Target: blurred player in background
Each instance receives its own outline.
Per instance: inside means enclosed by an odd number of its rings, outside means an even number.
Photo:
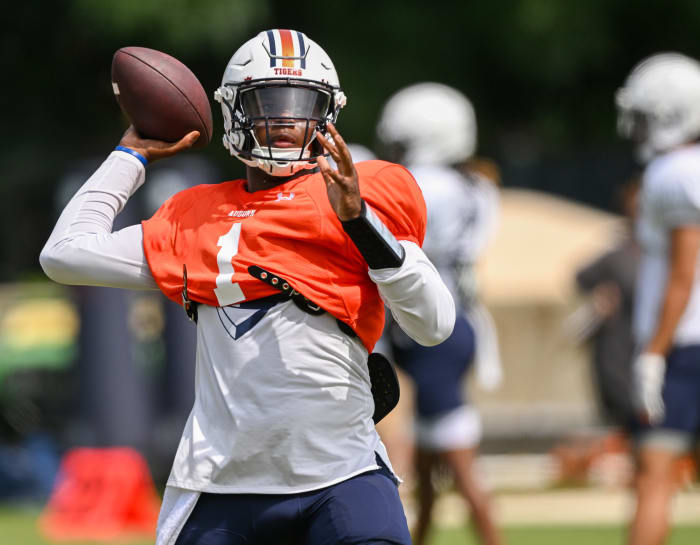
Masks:
[[[223,108],[226,149],[247,165],[247,179],[199,186],[175,194],[147,222],[112,232],[113,219],[145,178],[146,163],[187,150],[199,135],[194,131],[175,144],[143,139],[130,127],[115,150],[66,206],[40,258],[47,275],[59,282],[160,290],[183,304],[197,326],[196,397],[173,464],[158,525],[158,545],[224,545],[244,542],[269,545],[338,543],[409,544],[410,537],[397,490],[398,483],[374,426],[368,355],[382,332],[385,300],[400,326],[420,344],[435,345],[451,335],[455,314],[454,300],[421,248],[425,225],[425,205],[416,182],[402,166],[371,160],[355,166],[345,144],[333,124],[345,101],[333,64],[321,47],[300,32],[276,29],[263,32],[241,46],[231,59],[215,96]],[[323,155],[331,156],[338,168],[332,169]]]
[[[476,119],[471,103],[459,91],[439,83],[421,83],[404,88],[392,96],[383,108],[377,128],[377,135],[387,159],[405,164],[416,178],[426,200],[428,219],[424,249],[438,269],[458,304],[458,316],[453,335],[438,347],[421,347],[394,327],[390,327],[389,335],[395,361],[414,380],[416,395],[416,444],[415,465],[419,490],[417,523],[413,533],[414,543],[424,545],[429,528],[435,496],[431,474],[439,462],[445,462],[454,474],[457,488],[471,509],[477,532],[483,543],[494,545],[502,542],[492,515],[488,497],[474,473],[474,464],[481,435],[481,425],[478,411],[464,399],[464,378],[475,361],[478,382],[486,389],[496,388],[501,380],[501,367],[495,329],[490,315],[478,301],[474,270],[477,259],[497,227],[499,205],[497,179],[487,177],[484,172],[498,173],[494,165],[482,159],[475,169],[472,156],[476,147]]]
[[[674,462],[678,456],[692,448],[700,430],[700,277],[697,273],[700,242],[700,117],[700,63],[678,53],[661,53],[645,59],[634,68],[616,96],[619,133],[635,142],[639,159],[645,163],[637,231],[642,254],[635,301],[634,327],[639,353],[632,366],[638,406],[644,422],[639,438],[637,478],[637,504],[629,535],[629,545],[658,545],[663,543],[668,532],[669,509],[676,486]]]
[[[633,230],[638,207],[639,179],[635,178],[619,187],[615,195],[616,207],[623,215],[625,221],[620,239],[613,248],[598,257],[577,272],[576,283],[588,299],[585,309],[586,316],[576,335],[579,340],[590,338],[593,342],[592,361],[601,419],[605,424],[614,426],[619,429],[627,429],[636,416],[632,396],[632,377],[631,366],[634,355],[634,337],[632,333],[632,312],[639,258],[639,248]]]
[[[557,445],[552,452],[558,462],[559,480],[563,483],[585,483],[590,478],[592,469],[608,455],[627,454],[630,449],[630,432],[635,430],[636,414],[632,383],[632,362],[635,355],[635,344],[632,329],[632,311],[640,251],[634,235],[634,220],[636,216],[640,181],[636,176],[616,189],[614,206],[625,217],[618,239],[612,247],[577,271],[575,281],[582,294],[582,302],[564,321],[564,332],[575,344],[591,342],[590,361],[596,402],[603,433],[578,432]],[[632,472],[626,470],[626,465],[620,464],[615,471],[606,472],[606,482],[627,485]],[[616,459],[626,461],[628,457],[624,456]]]

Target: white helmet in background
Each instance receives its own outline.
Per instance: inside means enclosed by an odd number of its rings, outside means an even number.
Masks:
[[[332,62],[323,49],[301,32],[281,29],[260,32],[256,37],[248,41],[236,51],[225,69],[221,85],[215,92],[214,99],[221,103],[224,121],[223,145],[233,155],[249,166],[263,169],[272,176],[288,176],[300,170],[316,167],[315,157],[323,154],[323,150],[315,138],[317,129],[326,135],[326,122],[335,122],[340,109],[345,105],[346,99],[339,86],[338,77]],[[286,125],[301,127],[305,131],[302,147],[273,147],[269,145],[270,128]],[[261,141],[260,134],[267,135],[266,143]]]
[[[403,163],[410,165],[427,164],[455,164],[470,158],[476,149],[477,130],[474,110],[469,100],[460,92],[443,84],[426,82],[409,86],[392,95],[383,108],[377,128],[377,136],[384,146],[397,148],[401,151]]]
[[[638,146],[638,157],[645,162],[651,160],[654,156],[667,151],[677,146],[694,140],[700,136],[700,62],[679,53],[660,53],[647,58],[635,66],[622,88],[618,90],[615,97],[618,110],[618,131],[621,136],[634,140]]]

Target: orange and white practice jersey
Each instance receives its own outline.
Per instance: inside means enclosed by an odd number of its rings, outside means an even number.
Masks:
[[[320,173],[311,173],[266,190],[247,192],[245,179],[210,185],[201,185],[178,193],[165,203],[151,219],[143,222],[144,248],[151,272],[163,293],[176,302],[181,302],[183,286],[183,265],[186,265],[188,294],[192,300],[214,306],[224,306],[262,298],[280,291],[249,274],[248,267],[258,266],[288,280],[292,287],[353,329],[370,352],[381,334],[384,322],[384,308],[375,284],[369,278],[367,264],[346,233],[329,203],[325,183]],[[410,173],[401,166],[381,161],[368,161],[356,164],[362,197],[398,240],[422,244],[426,227],[426,209],[421,191]]]
[[[198,310],[194,405],[182,434],[169,479],[170,499],[173,490],[227,493],[294,493],[322,488],[376,468],[377,454],[391,466],[372,419],[374,408],[367,363],[368,350],[381,330],[384,300],[401,327],[421,344],[437,344],[450,335],[455,319],[454,302],[437,271],[419,246],[425,226],[425,211],[420,191],[403,168],[383,162],[358,163],[361,191],[368,204],[400,240],[406,256],[401,267],[369,270],[330,208],[324,182],[318,174],[310,174],[269,190],[248,193],[242,180],[190,189],[172,198],[149,221],[112,232],[113,219],[145,179],[145,168],[136,158],[116,150],[67,204],[39,259],[50,278],[63,283],[163,290],[169,297],[180,302],[183,263],[187,265],[189,296],[202,303]],[[260,299],[276,291],[246,272],[249,265],[258,265],[279,274],[328,312],[318,315],[307,314],[290,301],[276,303]],[[341,331],[335,318],[342,319],[357,331],[359,339]]]

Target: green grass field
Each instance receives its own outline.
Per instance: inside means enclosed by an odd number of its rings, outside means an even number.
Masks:
[[[625,531],[622,527],[593,525],[589,526],[575,526],[560,525],[556,526],[522,526],[506,527],[504,531],[506,540],[509,545],[624,545]],[[439,530],[434,533],[431,545],[477,545],[477,541],[471,535],[467,537],[466,531],[452,528]],[[700,545],[700,526],[686,526],[673,529],[672,538],[668,540],[667,545]]]
[[[505,528],[507,543],[511,545],[622,545],[624,541],[624,529],[616,526],[571,526],[560,525],[556,526],[514,526]],[[0,544],[5,545],[49,545],[53,543],[43,539],[39,534],[36,526],[37,510],[0,509]],[[434,530],[431,545],[476,545],[476,541],[465,530],[451,528]],[[668,545],[700,545],[700,526],[681,526],[674,529]],[[97,545],[90,542],[60,542],[64,545]],[[129,545],[147,545],[152,541],[130,541]]]

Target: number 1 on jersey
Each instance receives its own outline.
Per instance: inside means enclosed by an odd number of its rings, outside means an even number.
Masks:
[[[217,262],[219,274],[216,278],[216,287],[214,291],[220,306],[227,306],[242,301],[245,297],[238,283],[232,283],[232,279],[234,272],[232,261],[233,257],[237,254],[242,223],[234,223],[226,234],[219,237],[217,244],[220,249],[217,255]]]

